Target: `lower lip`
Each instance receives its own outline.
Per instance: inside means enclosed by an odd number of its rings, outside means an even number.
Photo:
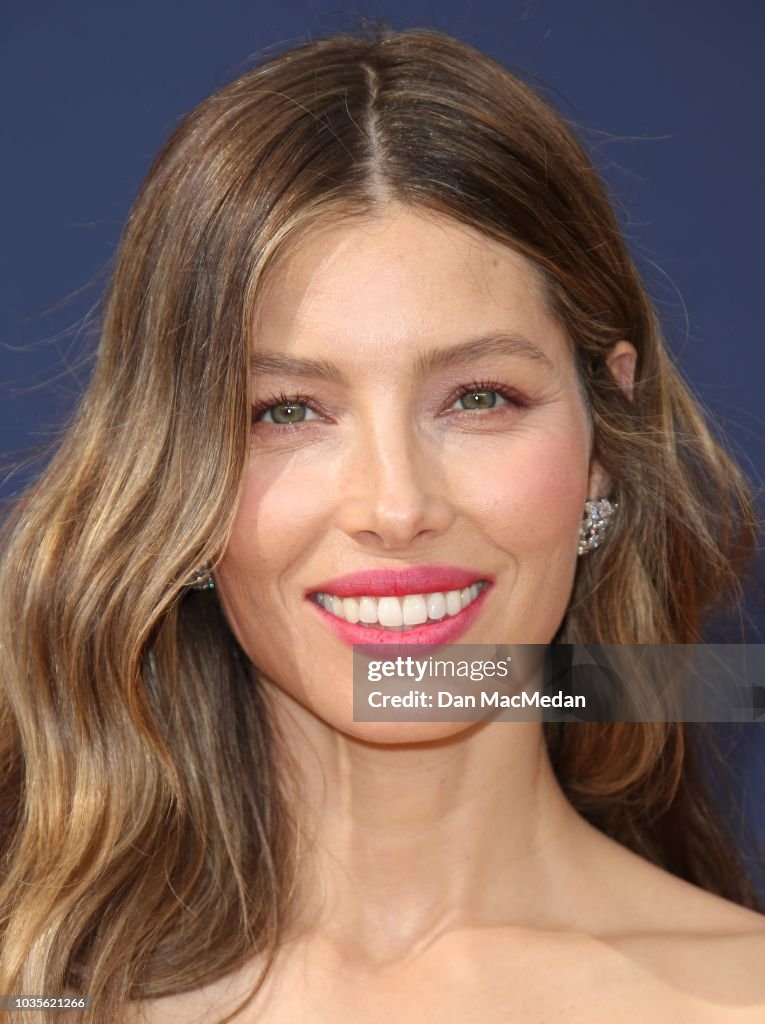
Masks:
[[[405,653],[407,645],[443,645],[456,642],[468,629],[480,613],[485,599],[491,588],[489,583],[468,606],[456,615],[403,630],[377,629],[371,626],[361,626],[349,622],[336,616],[309,598],[309,602],[325,623],[343,642],[350,646],[359,645],[383,645],[400,648],[401,653]]]

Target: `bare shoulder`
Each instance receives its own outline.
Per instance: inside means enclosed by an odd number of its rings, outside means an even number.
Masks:
[[[613,854],[620,864],[612,880],[614,905],[619,908],[621,923],[614,921],[597,938],[635,968],[663,986],[699,1005],[699,1021],[765,1021],[765,915],[710,892],[680,878],[623,848]]]
[[[650,1007],[653,1020],[675,1019],[714,1024],[718,1021],[765,1022],[765,915],[710,892],[667,871],[594,829],[571,849],[572,861],[578,865],[565,920],[539,936],[554,952],[556,962],[569,962],[569,983],[611,989],[614,995],[634,994],[643,1008]]]
[[[741,933],[754,936],[765,931],[765,915],[710,892],[653,863],[586,823],[585,842],[579,842],[573,856],[577,858],[580,878],[590,877],[592,883],[584,887],[585,902],[579,907],[579,916],[584,920],[590,916],[585,906],[599,908],[598,919],[593,918],[591,927],[583,929],[592,933],[684,933],[724,937]]]
[[[636,978],[642,976],[654,986],[656,993],[669,992],[680,1006],[695,1007],[694,1014],[699,1023],[765,1021],[765,918],[741,908],[711,906],[703,931],[673,931],[669,929],[654,932],[627,934],[609,937],[608,945],[628,965]],[[718,928],[711,927],[711,916],[718,917]]]
[[[189,991],[128,1004],[121,1024],[211,1024],[234,1012],[249,994],[252,978],[250,973],[235,971],[229,975]]]

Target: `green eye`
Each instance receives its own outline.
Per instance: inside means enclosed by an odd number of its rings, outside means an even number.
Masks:
[[[461,396],[460,401],[465,409],[485,409],[495,407],[497,392],[492,390],[486,390],[476,390],[468,392]]]
[[[305,419],[306,411],[305,406],[298,403],[290,404],[281,404],[270,407],[266,412],[264,418],[270,416],[272,422],[279,424],[292,424],[300,422]]]
[[[282,393],[272,395],[262,402],[254,406],[252,410],[252,425],[262,423],[271,426],[295,426],[300,425],[305,421],[321,419],[312,407],[310,398],[301,394],[289,395]]]

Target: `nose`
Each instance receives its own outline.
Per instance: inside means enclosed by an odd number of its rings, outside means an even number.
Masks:
[[[448,496],[441,455],[430,442],[401,420],[385,417],[358,430],[342,475],[338,518],[340,527],[358,542],[387,551],[408,550],[417,542],[442,535],[453,521],[455,513]]]

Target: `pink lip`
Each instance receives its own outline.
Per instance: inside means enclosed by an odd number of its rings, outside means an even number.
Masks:
[[[493,581],[493,575],[455,566],[441,565],[419,565],[410,567],[363,570],[322,582],[306,591],[306,596],[318,592],[329,593],[339,597],[379,596],[400,596],[462,589],[481,580]]]
[[[492,588],[491,584],[481,590],[477,597],[464,609],[456,615],[403,630],[377,629],[371,626],[361,626],[349,622],[329,612],[314,601],[309,602],[328,627],[348,646],[375,644],[386,645],[390,656],[403,656],[418,652],[410,650],[410,645],[443,645],[456,642],[469,628],[481,612],[485,599]],[[368,593],[368,591],[357,591],[357,593]],[[335,591],[336,596],[342,596]],[[418,593],[423,591],[408,591]]]

